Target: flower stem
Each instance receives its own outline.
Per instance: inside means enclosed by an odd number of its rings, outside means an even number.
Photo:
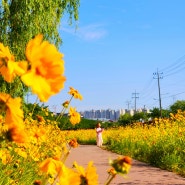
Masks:
[[[62,118],[65,112],[66,108],[64,106],[60,114],[56,119],[56,121],[60,118]],[[73,96],[72,96],[69,101],[69,105],[71,101],[73,97]]]
[[[115,178],[116,175],[112,175],[110,179],[108,179],[108,181],[103,185],[109,185],[111,181]]]

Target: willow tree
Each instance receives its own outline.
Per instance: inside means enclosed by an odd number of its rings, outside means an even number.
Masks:
[[[62,18],[66,13],[69,17],[68,18],[69,24],[72,24],[72,21],[78,21],[78,11],[80,4],[80,0],[0,0],[0,40],[5,46],[9,46],[10,49],[15,56],[17,60],[21,60],[25,59],[25,47],[29,40],[39,33],[43,34],[45,39],[56,45],[57,49],[62,42],[62,38],[60,36],[59,31],[59,27],[61,23]],[[1,90],[10,91],[14,85],[9,86],[5,83],[2,83],[3,79],[0,79],[0,84]],[[20,95],[20,91],[22,93],[19,89],[19,93],[16,95]]]

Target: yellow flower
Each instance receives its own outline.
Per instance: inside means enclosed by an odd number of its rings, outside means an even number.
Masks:
[[[80,185],[81,179],[78,173],[74,172],[72,169],[66,168],[63,164],[62,171],[62,172],[60,176],[59,177],[59,184],[64,185]]]
[[[43,183],[39,180],[35,180],[33,184],[34,185],[41,185]]]
[[[77,91],[79,90],[77,90],[72,87],[70,87],[70,91],[67,93],[73,96],[74,98],[82,100],[83,99],[82,95]]]
[[[79,174],[81,178],[81,183],[79,184],[84,185],[97,185],[98,183],[98,176],[96,172],[96,168],[93,166],[93,162],[91,160],[88,164],[88,166],[86,170],[81,166],[78,166],[78,165],[75,161],[73,165],[77,170],[77,171]]]
[[[62,105],[64,108],[68,108],[69,105],[69,101],[65,101]]]
[[[36,116],[38,121],[41,122],[45,122],[45,120],[43,116],[37,115]]]
[[[0,94],[0,110],[4,115],[4,113],[6,114],[5,119],[5,126],[6,124],[8,128],[7,133],[7,138],[12,141],[14,141],[20,143],[25,142],[27,141],[27,137],[24,129],[23,118],[23,111],[20,109],[21,105],[21,98],[15,98],[13,99],[9,94],[1,93]]]
[[[70,122],[74,125],[80,122],[81,118],[80,114],[77,112],[76,113],[76,109],[71,107],[70,108],[69,113],[70,119],[69,117]]]
[[[128,173],[130,169],[131,165],[131,158],[127,156],[121,157],[123,156],[119,156],[118,158],[114,160],[110,160],[109,163],[115,170],[117,173],[122,174],[123,174],[123,175]]]
[[[79,185],[80,183],[80,179],[79,175],[70,169],[66,168],[66,167],[60,160],[56,160],[51,158],[48,158],[40,164],[40,170],[46,173],[47,174],[51,175],[52,177],[57,176],[59,179],[60,184],[71,185],[71,184],[75,185]]]
[[[17,127],[19,126],[13,126],[15,127],[11,127],[7,133],[8,138],[10,141],[14,141],[18,143],[24,143],[28,141],[28,138],[26,134],[24,129]]]
[[[78,143],[76,138],[72,139],[71,139],[68,144],[70,144],[68,145],[74,148],[78,147]]]
[[[21,105],[21,98],[15,98],[13,99],[9,94],[1,93],[0,94],[0,104],[1,112],[6,112],[5,124],[8,125],[9,128],[14,128],[15,126],[15,125],[20,128],[23,128],[23,111],[20,109]]]
[[[49,174],[53,176],[56,175],[57,171],[56,170],[55,160],[51,158],[48,158],[42,162],[39,167],[41,168],[39,169],[47,174]]]
[[[109,170],[108,168],[108,172],[107,170],[108,174],[110,174],[110,175],[115,177],[117,173],[115,169],[114,168],[110,168]]]
[[[15,148],[14,150],[16,153],[24,158],[27,158],[27,152],[23,150],[25,149],[23,148]]]
[[[49,43],[50,42],[44,41],[42,43],[43,37],[43,36],[39,34],[34,39],[30,40],[26,48],[26,56],[28,61],[30,65],[30,69],[23,75],[21,77],[22,81],[28,86],[32,88],[33,93],[38,95],[40,101],[45,102],[47,101],[50,96],[55,94],[59,92],[60,90],[64,88],[64,83],[67,79],[63,76],[64,72],[64,67],[63,54],[57,51],[57,49],[54,45]]]
[[[6,149],[0,149],[0,158],[3,164],[5,165],[12,162],[12,157],[10,153],[11,152]]]
[[[10,83],[11,82],[12,82],[17,75],[21,75],[24,74],[27,69],[27,62],[15,62],[14,56],[11,54],[8,48],[9,47],[4,47],[4,46],[1,42],[0,45],[0,72],[6,81]]]

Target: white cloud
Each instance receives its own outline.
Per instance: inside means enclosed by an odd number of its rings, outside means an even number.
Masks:
[[[74,36],[76,36],[86,41],[95,41],[100,39],[106,36],[107,35],[107,31],[103,28],[103,25],[97,24],[92,24],[87,26],[81,27],[79,26],[76,30],[67,28],[64,28],[63,26],[62,31],[63,31],[67,33],[72,34]]]

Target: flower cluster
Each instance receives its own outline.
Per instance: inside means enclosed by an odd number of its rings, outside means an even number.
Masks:
[[[22,99],[5,92],[0,92],[0,137],[6,139],[1,143],[0,156],[0,168],[9,170],[0,171],[5,178],[1,181],[13,184],[21,183],[21,180],[25,178],[27,166],[33,166],[33,174],[39,179],[35,179],[34,183],[25,181],[24,184],[40,184],[46,182],[46,184],[57,181],[61,184],[74,184],[73,182],[74,177],[80,181],[80,176],[72,170],[67,168],[64,164],[65,160],[68,155],[70,150],[67,146],[74,147],[78,146],[77,140],[73,139],[66,145],[66,138],[62,134],[56,123],[53,124],[42,116],[38,114],[34,120],[31,112],[26,117],[22,109]],[[22,83],[31,90],[33,94],[37,95],[41,102],[47,102],[50,97],[56,94],[63,89],[66,78],[64,75],[64,55],[58,51],[56,47],[48,42],[43,40],[43,35],[39,34],[28,42],[25,51],[25,61],[16,61],[14,56],[10,51],[8,47],[0,43],[0,74],[9,85],[14,82],[17,77],[21,80],[16,83]],[[69,95],[71,95],[71,99],[62,104],[66,111],[73,97],[82,100],[82,95],[74,88],[70,87]],[[70,107],[69,112],[69,119],[73,125],[80,122],[80,115],[75,108]],[[11,165],[20,173],[21,177],[12,175],[17,173],[10,169]],[[35,170],[35,166],[38,166],[39,173]],[[1,165],[6,165],[10,168],[5,168]],[[46,147],[48,150],[43,151]],[[11,177],[6,176],[8,173]],[[43,110],[47,115],[47,111]],[[25,163],[24,159],[28,161]]]

